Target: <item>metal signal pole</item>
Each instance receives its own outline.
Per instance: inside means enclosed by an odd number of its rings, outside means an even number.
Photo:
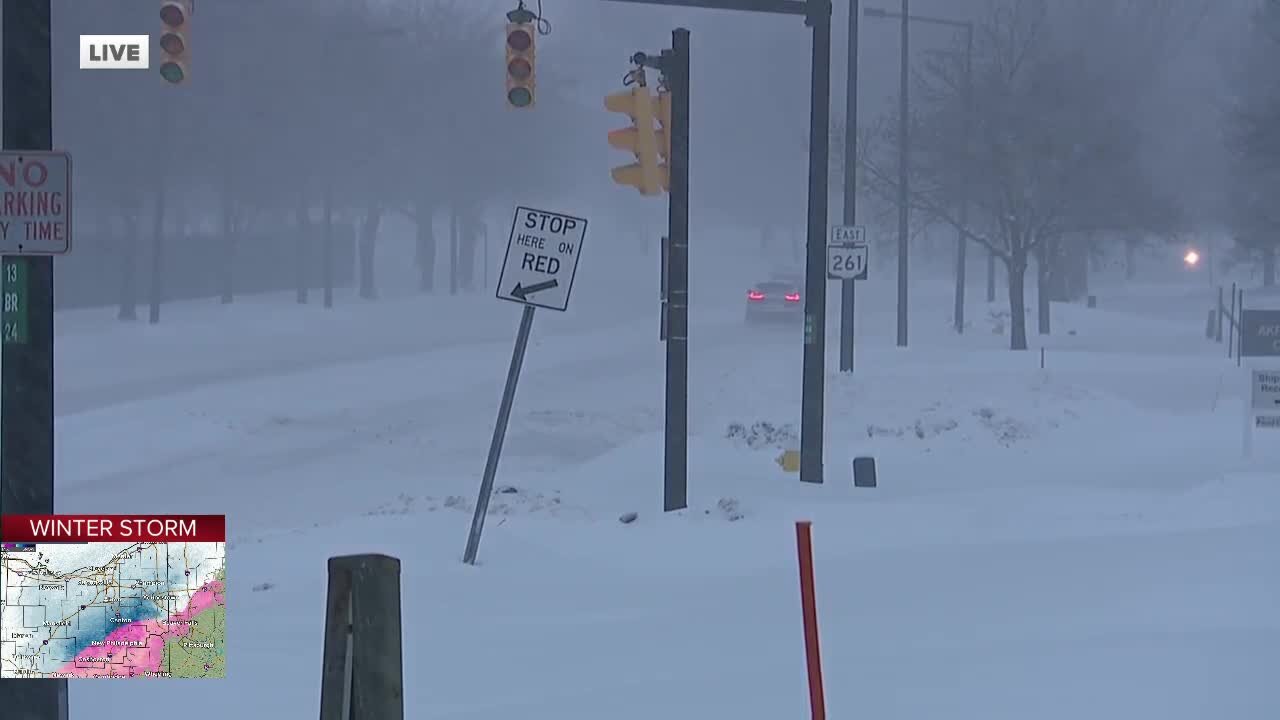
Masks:
[[[857,207],[857,123],[859,0],[849,0],[846,91],[844,143],[843,204],[843,223],[848,226],[856,225]],[[856,300],[854,279],[843,279],[841,283],[840,372],[852,372],[854,363],[855,319]]]
[[[4,342],[0,361],[0,514],[50,514],[54,512],[53,258],[24,256],[5,258],[4,267],[24,276],[26,334],[15,342]],[[3,28],[0,32],[3,95],[2,144],[6,150],[52,150],[52,104],[51,17],[50,0],[3,0]],[[7,720],[67,720],[67,681],[63,679],[36,680],[0,680],[0,705]]]
[[[680,27],[672,32],[672,50],[663,53],[665,83],[671,94],[671,149],[669,161],[670,192],[669,199],[668,259],[666,359],[666,435],[664,461],[664,512],[687,508],[688,358],[688,292],[689,276],[688,269],[690,82],[690,32]]]

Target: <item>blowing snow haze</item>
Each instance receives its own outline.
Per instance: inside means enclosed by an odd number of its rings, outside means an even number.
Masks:
[[[188,719],[591,720],[842,718],[997,720],[1273,720],[1280,716],[1280,390],[1280,75],[1280,0],[5,0],[0,5],[0,253],[0,720],[125,720],[146,707]]]

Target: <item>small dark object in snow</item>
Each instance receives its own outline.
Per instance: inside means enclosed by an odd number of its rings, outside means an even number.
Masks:
[[[265,582],[255,585],[250,589],[254,592],[263,592],[272,589],[275,585],[269,582]]]
[[[855,487],[864,487],[873,488],[877,487],[876,467],[874,457],[857,457],[853,459],[853,478]]]
[[[503,494],[518,494],[519,490],[512,486],[503,486],[498,489],[497,492]]]
[[[1073,329],[1069,330],[1067,334],[1070,336],[1074,336],[1077,335],[1077,331]]]
[[[740,509],[739,502],[733,498],[723,498],[718,501],[717,506],[730,522],[736,521],[742,519],[743,515]]]
[[[638,516],[637,512],[628,512],[623,514],[619,517],[619,521],[624,524],[629,524],[637,520]]]

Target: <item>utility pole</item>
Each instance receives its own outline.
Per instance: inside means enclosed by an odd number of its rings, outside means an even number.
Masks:
[[[900,63],[899,134],[898,250],[897,297],[897,347],[906,347],[908,343],[908,282],[909,244],[909,187],[908,183],[909,133],[908,77],[909,67],[909,0],[901,0]]]
[[[27,335],[25,343],[4,343],[0,360],[0,514],[50,514],[54,512],[54,462],[53,261],[51,257],[20,256],[5,259],[5,266],[14,265],[25,275]],[[3,0],[1,42],[3,115],[0,141],[7,150],[52,150],[52,104],[51,17],[50,0]],[[10,720],[67,720],[67,680],[53,679],[40,681],[0,680],[0,707]]]
[[[860,4],[859,0],[849,0],[844,151],[843,204],[843,223],[848,226],[856,226],[857,182],[857,123],[858,49]],[[841,285],[840,372],[852,372],[854,363],[855,323],[856,296],[854,279],[843,279]]]
[[[974,145],[972,133],[974,108],[972,73],[973,28],[972,22],[965,22],[964,26],[966,37],[964,61],[964,112],[963,135],[966,151],[963,155],[966,165],[964,173],[966,180],[962,192],[959,219],[960,224],[964,230],[957,232],[957,259],[954,308],[955,331],[959,334],[964,333],[967,257],[967,237],[964,232],[968,230],[969,196],[971,184],[968,177],[972,167],[972,157]]]
[[[963,175],[971,173],[972,127],[974,112],[972,73],[973,22],[908,14],[907,0],[903,0],[902,13],[894,13],[878,8],[867,8],[864,13],[870,17],[885,19],[898,19],[902,24],[901,46],[902,56],[900,102],[900,115],[906,119],[908,115],[908,88],[906,79],[908,71],[908,22],[915,22],[959,28],[965,30],[964,75],[961,102],[964,115],[962,134],[965,147],[964,157],[966,164]],[[900,195],[899,199],[900,215],[899,306],[899,346],[906,346],[907,261],[908,250],[904,239],[907,235],[906,209],[908,200],[909,125],[904,121],[900,126]],[[967,237],[963,231],[958,231],[953,325],[957,333],[963,333],[967,259]],[[969,206],[968,182],[960,189],[959,222],[961,227],[967,226]],[[994,253],[988,253],[988,302],[994,301]]]

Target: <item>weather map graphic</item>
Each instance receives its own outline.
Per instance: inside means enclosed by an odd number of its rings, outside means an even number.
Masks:
[[[40,521],[67,521],[68,516],[21,517],[30,530],[19,540],[12,539],[17,523],[12,515],[4,517],[0,548],[0,678],[225,678],[226,667],[226,543],[222,516],[184,516],[189,524],[168,517],[75,516],[88,522],[58,527]],[[56,542],[31,542],[41,532],[58,536]],[[201,528],[200,519],[213,518],[207,524],[216,528]]]

